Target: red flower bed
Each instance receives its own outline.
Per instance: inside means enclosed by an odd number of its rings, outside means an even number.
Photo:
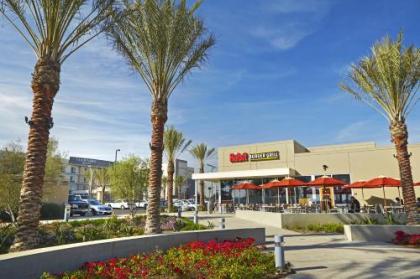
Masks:
[[[397,231],[395,234],[396,237],[394,238],[393,242],[394,244],[403,245],[410,245],[418,247],[420,247],[420,234],[408,234],[402,231]]]
[[[99,278],[110,279],[157,278],[241,278],[266,278],[275,273],[273,254],[264,253],[254,245],[254,239],[248,238],[229,241],[218,242],[213,240],[208,242],[195,241],[179,247],[170,249],[164,253],[159,251],[147,254],[133,256],[126,258],[114,258],[106,261],[86,263],[81,269],[73,272],[58,275],[44,274],[42,278],[47,279],[57,278],[66,279],[95,279]]]

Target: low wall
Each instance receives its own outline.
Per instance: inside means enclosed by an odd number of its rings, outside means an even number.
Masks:
[[[301,226],[302,227],[311,224],[329,224],[334,223],[347,224],[361,222],[365,219],[369,218],[377,220],[380,223],[385,223],[384,216],[380,214],[356,213],[282,213],[268,212],[245,210],[236,210],[235,217],[270,226],[282,228]],[[402,215],[395,218],[398,220],[402,220],[406,217]]]
[[[168,234],[137,236],[72,244],[57,246],[1,255],[0,256],[0,278],[16,279],[37,278],[44,272],[58,273],[77,269],[86,262],[106,260],[115,257],[125,257],[141,253],[155,251],[156,249],[165,250],[196,240],[207,241],[214,239],[221,241],[234,239],[238,237],[244,238],[251,237],[255,239],[257,244],[261,244],[265,243],[265,228],[247,228],[245,229],[235,229],[213,230],[172,233]]]
[[[344,225],[344,233],[348,241],[360,241],[383,242],[391,242],[395,237],[395,232],[399,231],[403,231],[409,234],[420,234],[420,225],[413,226],[399,225]]]

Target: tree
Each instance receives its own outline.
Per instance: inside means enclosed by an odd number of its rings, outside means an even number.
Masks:
[[[195,13],[200,6],[201,1],[196,2],[189,9],[186,0],[175,1],[171,0],[126,0],[125,5],[125,15],[122,20],[115,24],[109,33],[114,42],[115,48],[126,58],[128,62],[144,81],[152,97],[151,116],[152,131],[150,147],[151,151],[150,165],[150,172],[146,226],[145,233],[160,233],[160,227],[160,192],[162,172],[163,137],[164,127],[167,120],[168,104],[169,98],[175,89],[193,69],[201,66],[205,60],[208,49],[214,45],[214,39],[212,35],[208,35],[203,23]]]
[[[210,158],[214,155],[215,149],[213,148],[209,149],[209,148],[206,144],[202,143],[194,146],[190,151],[190,152],[194,158],[198,161],[199,165],[199,171],[200,173],[204,173],[205,161]],[[200,206],[201,210],[205,209],[204,188],[204,181],[200,179]]]
[[[406,123],[406,117],[411,110],[418,99],[416,96],[419,88],[420,70],[420,50],[414,46],[404,48],[402,44],[404,34],[400,33],[394,42],[388,36],[373,46],[371,56],[362,58],[357,64],[353,64],[349,76],[352,86],[341,84],[341,88],[372,107],[376,110],[388,120],[391,137],[396,149],[396,157],[399,168],[404,201],[408,216],[408,223],[413,225],[416,221],[415,219],[416,211],[416,202],[410,160],[410,155],[407,148],[408,140],[408,131]]]
[[[172,126],[166,128],[164,132],[164,137],[163,141],[164,145],[164,151],[168,161],[167,172],[167,190],[168,210],[169,212],[173,211],[173,192],[175,165],[175,161],[180,154],[186,150],[192,141],[190,140],[186,140],[182,132],[178,131]]]
[[[110,182],[110,179],[109,174],[110,170],[105,168],[97,168],[99,169],[94,169],[94,179],[93,177],[96,186],[101,188],[101,202],[104,203],[105,196],[106,186],[109,186]]]
[[[15,217],[18,210],[19,202],[19,196],[20,190],[25,157],[22,146],[18,142],[14,143],[11,143],[5,146],[0,152],[0,210],[4,210],[10,217],[13,223],[15,222]]]
[[[113,195],[114,196],[121,199],[127,200],[129,204],[131,215],[134,216],[136,208],[135,203],[139,198],[144,190],[147,186],[147,182],[149,170],[148,161],[135,156],[131,156],[120,161],[114,165],[108,168],[110,181],[111,190]]]
[[[5,146],[0,152],[0,209],[4,209],[10,216],[13,222],[19,206],[19,196],[21,188],[25,159],[25,154],[21,145],[13,142]],[[58,140],[54,138],[51,138],[48,144],[46,165],[45,172],[44,189],[43,193],[45,194],[61,183],[63,176],[62,174],[64,155],[58,152]]]
[[[167,189],[167,180],[168,182],[167,176],[163,175],[162,174],[162,179],[161,181],[162,185],[161,189],[162,195],[163,197],[167,197],[166,191]]]
[[[38,241],[38,226],[40,215],[42,192],[49,135],[49,130],[53,127],[52,110],[54,99],[59,89],[60,83],[60,73],[62,65],[68,57],[102,32],[106,26],[107,19],[112,15],[111,10],[114,0],[91,1],[87,0],[62,0],[58,1],[50,0],[0,0],[0,12],[7,21],[13,26],[35,53],[37,59],[32,77],[32,89],[33,93],[32,114],[30,119],[26,118],[29,128],[28,142],[20,201],[17,233],[12,250],[17,251],[35,247]],[[86,6],[91,3],[90,8]]]
[[[179,198],[180,198],[180,191],[182,187],[182,185],[183,187],[186,181],[186,177],[184,176],[176,176],[175,179],[175,187],[176,197]]]

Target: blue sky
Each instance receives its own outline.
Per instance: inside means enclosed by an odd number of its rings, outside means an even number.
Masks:
[[[380,144],[389,144],[388,123],[378,113],[339,90],[338,83],[343,79],[350,64],[368,53],[372,44],[387,34],[395,37],[399,30],[404,30],[406,44],[420,45],[420,2],[415,0],[398,1],[326,0],[206,0],[199,11],[211,32],[216,35],[217,45],[209,52],[209,60],[201,70],[193,73],[176,90],[170,100],[168,124],[173,124],[196,143],[204,142],[214,147],[268,141],[294,139],[307,146],[364,141],[375,141]],[[62,84],[53,109],[55,125],[51,134],[60,140],[60,149],[70,155],[112,160],[115,148],[120,148],[122,155],[133,153],[144,157],[149,155],[148,143],[150,136],[150,97],[139,77],[129,69],[123,59],[111,49],[105,39],[101,38],[92,42],[69,59],[62,67]],[[12,28],[4,20],[0,22],[0,145],[19,139],[26,145],[27,127],[23,120],[31,111],[30,79],[36,57]],[[418,105],[408,118],[410,142],[420,142],[420,106]]]

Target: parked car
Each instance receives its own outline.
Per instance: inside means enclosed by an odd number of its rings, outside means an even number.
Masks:
[[[117,200],[113,202],[108,202],[107,205],[112,208],[115,209],[129,209],[129,205],[128,201],[120,199],[118,200]]]
[[[77,214],[81,216],[85,216],[89,211],[89,203],[83,200],[82,199],[80,195],[69,195],[68,199],[68,203],[71,207],[70,214],[70,216],[74,216],[72,215]]]
[[[174,207],[178,209],[179,208],[181,208],[182,211],[187,211],[191,210],[191,206],[190,208],[188,201],[182,200],[177,200],[175,201],[174,202]]]
[[[144,208],[145,210],[146,206],[147,208],[148,202],[144,200],[134,203],[136,204],[136,207],[140,208]]]
[[[90,209],[92,214],[95,215],[99,214],[108,215],[112,214],[112,208],[109,206],[102,204],[98,201],[95,199],[89,199],[88,201]]]

